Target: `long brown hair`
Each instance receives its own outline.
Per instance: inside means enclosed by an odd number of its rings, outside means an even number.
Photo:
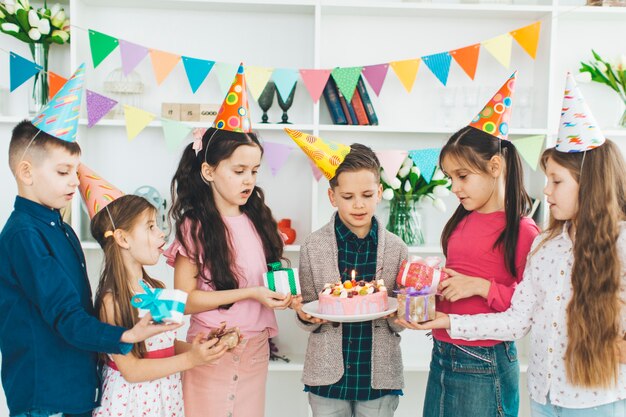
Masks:
[[[211,276],[206,275],[205,268],[199,268],[199,278],[216,290],[236,289],[240,287],[240,280],[246,279],[237,271],[227,228],[215,203],[212,187],[205,183],[201,175],[201,166],[205,162],[212,167],[217,167],[221,161],[229,158],[239,146],[257,146],[263,153],[263,149],[255,133],[241,133],[209,128],[202,137],[202,151],[197,154],[191,143],[185,148],[176,172],[171,182],[172,206],[169,213],[176,223],[176,237],[190,254],[195,254],[193,261],[198,265],[207,265]],[[267,264],[282,260],[284,243],[278,231],[277,223],[270,209],[265,203],[263,190],[259,187],[255,186],[248,200],[240,209],[250,219],[261,239]],[[183,235],[181,227],[188,219],[191,224],[191,237],[194,248],[187,247],[187,240]]]
[[[623,307],[620,298],[621,264],[617,244],[621,226],[620,222],[626,219],[626,167],[621,152],[613,142],[607,140],[605,144],[585,153],[563,153],[551,148],[544,151],[540,162],[545,172],[548,159],[569,170],[579,186],[577,212],[572,222],[575,227],[575,238],[573,244],[574,261],[571,274],[573,291],[572,298],[567,307],[567,322],[568,342],[565,355],[566,375],[571,384],[587,387],[608,387],[617,383],[619,366],[615,343],[622,337],[620,333],[620,315]],[[543,243],[561,233],[566,222],[551,218]]]
[[[122,249],[115,241],[113,236],[105,237],[105,232],[114,230],[111,220],[112,217],[116,229],[130,231],[136,224],[141,214],[147,211],[154,213],[157,209],[142,197],[131,195],[124,195],[110,203],[96,214],[91,221],[91,234],[101,246],[104,252],[104,261],[99,283],[96,293],[95,302],[95,308],[102,320],[106,320],[107,314],[106,307],[103,302],[105,294],[111,294],[114,301],[114,324],[131,329],[137,323],[138,319],[137,309],[132,306],[130,301],[134,294],[131,284],[131,280],[137,277],[130,277],[124,265],[122,255]],[[150,277],[142,267],[142,279],[153,288],[165,288],[163,283]],[[139,357],[143,357],[146,352],[145,342],[140,342],[133,346],[132,353]],[[108,208],[111,218],[107,212]]]
[[[493,250],[502,245],[506,269],[514,276],[516,276],[516,268],[515,259],[521,218],[530,214],[531,201],[523,182],[523,171],[519,155],[515,147],[508,140],[501,140],[485,132],[470,126],[466,126],[452,135],[441,151],[439,159],[440,167],[446,155],[464,162],[478,172],[488,173],[488,163],[494,155],[502,155],[505,169],[505,206],[506,226],[494,244]],[[442,250],[446,256],[450,237],[458,225],[470,212],[460,204],[457,208],[445,226],[441,238]]]

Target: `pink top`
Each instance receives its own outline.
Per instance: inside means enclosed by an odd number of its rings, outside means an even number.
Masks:
[[[505,227],[506,217],[503,211],[484,214],[472,212],[459,223],[449,239],[447,252],[446,267],[452,269],[461,274],[488,279],[491,283],[487,299],[477,296],[463,299],[453,302],[437,299],[437,310],[450,314],[474,314],[500,312],[508,309],[517,283],[521,281],[526,263],[527,257],[534,239],[539,233],[539,229],[531,218],[523,218],[520,223],[519,234],[515,260],[516,268],[516,278],[506,268],[502,248],[493,249],[493,245]],[[493,340],[468,341],[451,338],[446,330],[433,330],[433,336],[438,340],[445,342],[463,345],[486,346],[492,346],[501,342]]]
[[[228,327],[238,326],[242,334],[247,338],[253,337],[268,328],[270,337],[274,336],[278,333],[276,320],[273,310],[252,299],[245,299],[235,303],[228,309],[215,309],[191,315],[190,326],[187,338],[192,339],[199,332],[207,333],[211,329],[219,327],[221,322],[225,321]],[[263,286],[263,273],[268,272],[262,242],[253,224],[246,214],[233,217],[222,217],[230,233],[236,268],[244,278],[240,280],[239,288]],[[188,258],[193,262],[194,254],[189,220],[182,224],[182,234],[190,249],[191,257],[185,250],[179,241],[175,240],[164,254],[167,260],[168,265],[174,266],[176,257],[179,254]],[[204,291],[214,291],[199,277],[197,283],[197,288]],[[210,278],[209,268],[205,266],[205,275]]]

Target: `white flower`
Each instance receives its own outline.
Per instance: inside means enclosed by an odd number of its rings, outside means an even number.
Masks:
[[[434,173],[432,177],[432,180],[441,180],[445,178],[444,172],[437,168]]]
[[[0,25],[3,31],[8,32],[13,32],[18,33],[20,30],[19,26],[15,25],[17,24],[9,23],[3,23]]]
[[[433,188],[432,192],[435,196],[443,198],[443,197],[447,197],[450,193],[450,192],[447,187],[440,185],[438,185]]]
[[[68,17],[64,22],[61,29],[69,33],[70,29],[70,21]]]
[[[407,158],[403,161],[402,168],[409,167],[413,166],[413,160],[411,158],[407,156]]]
[[[50,10],[50,16],[53,16],[57,14],[61,9],[61,5],[59,3],[55,3]]]
[[[442,199],[438,198],[435,198],[432,203],[434,207],[438,210],[442,212],[445,212],[446,210],[446,206]]]
[[[66,19],[65,11],[62,9],[54,15],[52,15],[51,22],[54,27],[60,28],[64,25],[63,24]]]
[[[384,183],[389,184],[390,184],[390,181],[384,169],[381,169],[381,174],[380,172],[381,179]]]
[[[407,179],[404,185],[404,190],[405,192],[409,192],[411,189],[411,185],[409,180]]]
[[[16,10],[16,6],[14,0],[5,0],[5,2],[4,6],[8,14],[9,13],[11,15],[15,14]]]
[[[617,68],[621,71],[626,71],[626,55],[622,54],[619,61]]]
[[[36,11],[34,9],[30,9],[28,13],[28,20],[29,24],[32,28],[36,28],[38,26],[40,18],[39,20],[39,18]]]
[[[581,72],[577,74],[575,78],[577,82],[584,83],[588,83],[592,81],[592,77],[590,73],[586,71],[585,72]]]
[[[409,174],[410,170],[410,165],[409,167],[405,167],[403,166],[399,171],[397,175],[401,178],[404,178]]]
[[[18,4],[20,4],[21,5],[23,9],[27,10],[31,9],[30,8],[29,0],[18,0]]]
[[[392,187],[392,189],[396,190],[400,188],[402,184],[399,178],[394,177],[388,184]]]
[[[596,67],[603,73],[606,73],[608,69],[605,63],[601,61],[597,61],[596,63]]]
[[[62,30],[54,30],[53,32],[52,30],[51,36],[56,36],[60,37],[63,42],[67,42],[69,38],[69,34],[66,32]]]
[[[421,172],[419,168],[417,166],[413,166],[411,169],[411,172],[416,174],[418,178],[421,176]]]
[[[392,189],[390,188],[388,188],[383,191],[382,196],[383,199],[388,201],[393,199],[394,195],[394,193]]]
[[[37,41],[41,38],[41,34],[37,28],[32,28],[28,31],[28,35],[32,40]]]
[[[41,18],[37,27],[41,34],[46,35],[50,34],[50,22],[47,18]]]

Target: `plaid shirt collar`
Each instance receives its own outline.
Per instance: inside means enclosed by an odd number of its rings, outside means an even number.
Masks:
[[[362,239],[361,239],[348,228],[343,222],[338,214],[337,214],[335,218],[335,230],[337,238],[342,242],[348,241],[369,240],[377,243],[378,233],[378,223],[375,217],[372,217],[371,226],[369,233]]]

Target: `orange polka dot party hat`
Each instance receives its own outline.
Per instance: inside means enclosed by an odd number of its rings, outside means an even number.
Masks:
[[[90,219],[96,214],[110,203],[125,194],[123,192],[105,180],[82,162],[78,167],[79,186],[79,190],[87,208]]]
[[[517,71],[516,70],[497,92],[472,121],[469,125],[485,132],[500,139],[508,140],[509,126],[509,122],[511,117],[512,103],[512,98],[515,87]]]
[[[284,128],[285,132],[293,139],[304,152],[316,165],[328,180],[333,178],[338,167],[344,160],[351,150],[350,146],[330,141],[292,129]]]
[[[222,104],[214,121],[213,127],[218,129],[236,132],[247,133],[251,132],[251,124],[250,120],[246,84],[243,63],[241,63],[238,69],[233,82]]]

